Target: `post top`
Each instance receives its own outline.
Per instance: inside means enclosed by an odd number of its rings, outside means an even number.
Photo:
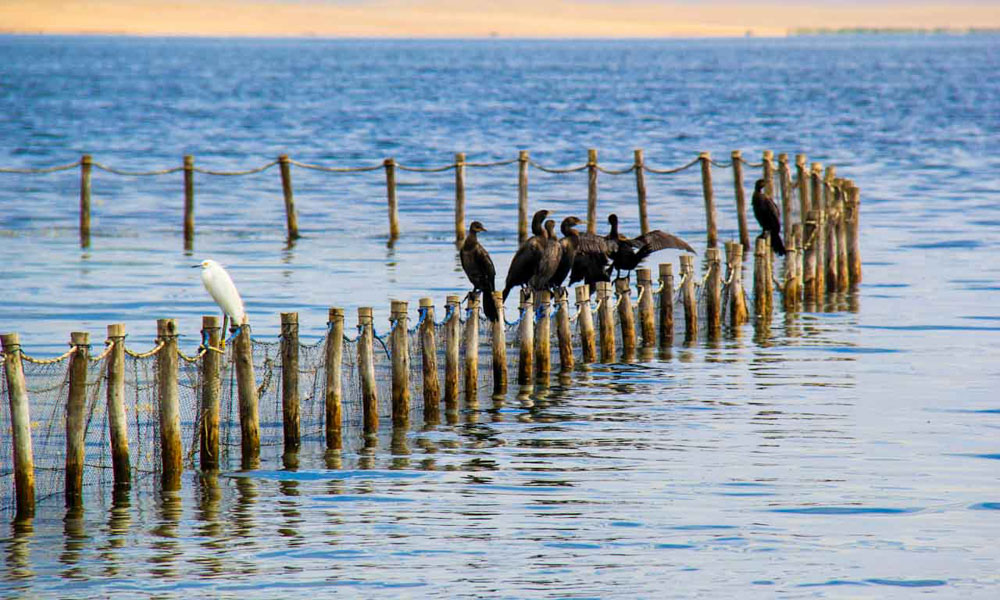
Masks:
[[[708,260],[715,262],[721,261],[721,250],[716,247],[714,248],[709,248],[706,252]]]
[[[456,152],[455,155],[455,161],[458,163],[463,163],[465,162],[466,154],[463,152]]]
[[[331,321],[339,320],[343,320],[344,316],[344,309],[340,307],[330,307],[328,313],[328,319]]]
[[[125,336],[125,324],[118,323],[120,324],[111,324],[107,326],[107,338],[119,338]],[[216,323],[215,327],[218,327],[218,317],[210,317],[216,319]]]
[[[373,307],[359,307],[357,309],[359,321],[371,321],[373,314]]]
[[[19,337],[19,333],[9,333],[0,335],[0,342],[2,342],[2,346],[6,348],[20,345]]]
[[[394,158],[390,157],[391,158],[385,158],[383,162],[384,166],[388,167],[390,166],[394,166],[395,164]]]
[[[419,307],[424,308],[433,307],[433,299],[428,297],[419,299]]]
[[[636,269],[637,281],[651,281],[651,270],[647,267],[641,267]]]
[[[472,309],[478,308],[480,304],[479,294],[470,295],[467,302],[467,308]]]
[[[282,324],[287,324],[298,323],[298,312],[284,312],[280,314],[280,320]]]
[[[191,155],[185,155],[184,154],[183,159],[184,166],[188,168],[193,167],[194,161],[194,157]]]
[[[755,244],[755,255],[766,255],[768,248],[768,241],[766,236],[757,238]]]
[[[795,161],[797,165],[805,165],[807,161],[807,158],[805,154],[796,154]]]
[[[70,345],[75,346],[84,346],[89,345],[89,332],[71,332],[71,336]]]
[[[395,313],[398,312],[406,313],[408,308],[408,301],[398,300],[391,300],[391,311]]]
[[[282,163],[286,163],[289,162],[289,156],[286,154],[282,154],[278,156],[278,161]]]
[[[157,333],[158,337],[176,337],[177,333],[176,320],[174,319],[166,318],[157,320]]]
[[[547,304],[551,302],[551,295],[550,291],[546,290],[542,290],[537,293],[538,304]]]
[[[712,157],[711,156],[710,152],[706,151],[703,151],[699,153],[699,157],[697,157],[701,160],[708,160]]]
[[[590,148],[587,152],[588,152],[588,162],[593,163],[597,161],[597,157],[598,153],[597,149]]]
[[[822,170],[822,163],[818,162],[814,162],[811,164],[811,168],[813,172],[821,172]]]
[[[446,298],[446,303],[449,304],[459,304],[460,302],[460,297],[457,295],[448,295]]]
[[[787,153],[779,153],[778,158],[779,163],[787,163],[789,158]]]
[[[614,285],[615,289],[620,295],[624,295],[630,293],[630,284],[628,280],[624,278],[619,278],[615,280]]]
[[[826,178],[831,180],[835,178],[836,171],[836,167],[835,165],[831,165],[826,167]]]
[[[658,266],[659,270],[659,274],[661,279],[672,275],[672,271],[673,271],[671,263],[660,263]]]
[[[529,151],[525,150],[520,150],[519,153],[519,160],[522,161],[527,161],[529,158]]]
[[[612,286],[611,282],[602,281],[597,283],[597,291],[599,295],[607,295],[611,294]]]
[[[643,149],[639,148],[635,149],[634,150],[634,155],[635,161],[638,165],[642,163],[643,155]]]
[[[81,159],[81,163],[85,165],[89,165],[92,164],[92,155],[88,154],[84,154]]]
[[[731,153],[731,157],[734,158],[739,158],[743,155],[741,150],[733,150]]]
[[[581,284],[575,288],[576,298],[577,302],[586,302],[589,298],[589,286],[586,284]]]
[[[763,153],[763,158],[767,160],[773,159],[774,154],[772,150],[764,150]]]

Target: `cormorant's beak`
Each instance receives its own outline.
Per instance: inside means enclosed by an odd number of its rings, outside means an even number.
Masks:
[[[199,265],[192,265],[191,268],[199,268],[203,265],[197,264]]]
[[[487,228],[483,227],[482,227],[478,230],[482,232],[487,232],[488,230]]]

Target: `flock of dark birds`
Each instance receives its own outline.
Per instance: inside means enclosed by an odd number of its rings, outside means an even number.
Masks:
[[[613,213],[608,216],[609,232],[603,236],[587,232],[579,232],[574,228],[584,222],[574,216],[565,217],[560,226],[561,239],[555,232],[555,221],[546,219],[551,212],[543,209],[534,214],[531,226],[532,236],[520,245],[511,262],[506,278],[502,296],[504,302],[513,288],[521,286],[533,292],[546,291],[565,294],[566,286],[583,281],[593,291],[597,282],[611,281],[612,272],[617,277],[627,276],[652,253],[664,249],[679,249],[694,253],[694,249],[680,237],[655,229],[632,239],[620,233],[618,217]],[[491,322],[499,319],[499,313],[495,298],[495,268],[488,252],[478,240],[478,233],[487,231],[481,222],[473,220],[460,250],[461,265],[473,287],[471,294],[482,292],[484,313]],[[780,216],[774,201],[765,192],[765,181],[757,180],[752,201],[755,218],[770,238],[773,250],[780,255],[785,255],[780,233]]]

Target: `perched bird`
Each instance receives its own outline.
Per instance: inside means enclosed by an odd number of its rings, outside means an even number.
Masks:
[[[569,275],[577,253],[577,249],[580,234],[573,227],[584,222],[577,217],[571,216],[566,218],[561,222],[560,229],[563,236],[559,241],[562,251],[558,267],[548,283],[548,287],[555,289],[561,288],[563,283]]]
[[[201,277],[204,287],[234,325],[243,325],[248,323],[248,318],[245,312],[244,305],[239,293],[230,276],[220,264],[213,260],[204,260],[200,265],[196,265],[192,268],[202,267]]]
[[[495,268],[487,250],[478,242],[477,233],[488,231],[479,221],[474,221],[470,224],[468,232],[460,250],[460,258],[463,269],[473,287],[473,292],[482,291],[484,313],[489,320],[493,322],[497,321],[499,317],[498,310],[493,293],[495,289]]]
[[[518,286],[528,285],[535,274],[546,245],[547,235],[541,225],[550,212],[544,209],[536,212],[532,220],[532,231],[534,235],[526,240],[517,250],[509,267],[505,282],[502,298],[506,300],[511,289]]]
[[[770,234],[770,243],[773,250],[780,256],[784,256],[786,252],[781,236],[780,214],[774,201],[764,190],[766,183],[764,179],[757,179],[752,199],[753,214],[763,230],[761,237],[766,233]]]
[[[545,222],[545,223],[545,240],[541,255],[534,274],[529,281],[530,287],[536,291],[550,289],[550,282],[561,263],[562,247],[555,233],[555,223],[552,219]]]
[[[577,234],[576,250],[570,274],[569,285],[582,281],[590,286],[592,294],[595,290],[595,283],[603,281],[610,281],[607,271],[610,256],[617,247],[617,242],[613,242],[610,235],[602,236],[587,232]]]
[[[618,276],[622,270],[628,273],[638,267],[641,262],[653,252],[664,249],[680,249],[694,253],[695,251],[688,243],[678,237],[660,230],[653,230],[632,239],[620,235],[618,231],[618,217],[612,213],[608,218],[612,230],[609,236],[613,234],[618,238],[617,245],[609,240],[609,245],[612,245],[611,254],[612,263],[608,270],[609,276],[611,268],[615,270]]]

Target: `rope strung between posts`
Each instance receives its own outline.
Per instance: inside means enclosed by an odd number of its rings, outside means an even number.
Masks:
[[[306,169],[327,172],[343,173],[362,172],[368,172],[383,169],[384,165],[380,163],[369,167],[329,167],[313,164],[304,163],[289,158],[289,164]]]
[[[445,310],[445,314],[443,318],[440,322],[434,322],[434,326],[443,326],[448,323],[454,313],[454,305],[450,304],[447,304]]]
[[[518,158],[492,162],[468,162],[464,163],[465,166],[471,168],[486,168],[511,165],[520,162]]]
[[[128,171],[111,167],[98,162],[93,162],[92,165],[98,169],[117,175],[134,177],[153,176],[165,175],[174,173],[184,170],[183,166],[159,170],[147,171]]]
[[[595,165],[598,171],[612,176],[626,174],[635,171],[636,167],[634,164],[627,168],[619,170],[608,169],[600,166],[601,165]]]
[[[440,167],[411,167],[395,163],[397,168],[402,171],[432,173],[442,172],[454,169],[458,166],[456,163],[451,164]]]
[[[240,171],[217,171],[194,167],[192,171],[203,174],[217,176],[241,176],[259,173],[264,171],[278,164],[279,161],[275,160],[260,167],[252,169]]]
[[[352,339],[344,333],[343,337],[344,341],[351,343],[356,343],[360,338],[363,326],[359,324],[356,326],[358,334]]]
[[[126,354],[134,358],[139,359],[147,358],[156,355],[165,345],[165,341],[160,340],[154,348],[144,353],[137,353],[131,350],[126,346],[124,350]]]
[[[414,326],[408,330],[408,334],[414,334],[418,332],[421,328],[425,321],[428,313],[428,307],[418,307],[418,319]]]
[[[700,158],[696,158],[688,163],[679,167],[668,169],[655,169],[643,163],[643,170],[652,174],[663,174],[665,175],[678,173],[688,169],[699,163]]]
[[[91,362],[99,362],[103,360],[110,354],[116,342],[110,340],[106,340],[105,343],[106,347],[104,351],[97,356],[90,358]]]
[[[590,163],[584,164],[578,167],[560,168],[549,168],[541,165],[532,160],[529,160],[529,165],[541,171],[548,173],[563,174],[582,171],[588,168]]]
[[[508,321],[504,316],[504,322],[507,327],[515,327],[519,325],[522,321],[527,307],[522,306],[519,310],[518,318],[514,321]]]
[[[0,168],[0,173],[27,174],[46,174],[73,169],[81,165],[81,161],[78,160],[72,163],[50,167],[38,168]]]
[[[717,167],[722,168],[731,168],[733,163],[730,160],[729,162],[717,161],[713,159],[709,159],[710,164]]]
[[[76,352],[77,348],[76,346],[71,347],[67,352],[53,359],[40,359],[34,358],[26,354],[20,346],[13,347],[14,352],[18,352],[23,360],[32,364],[45,365],[55,364],[66,360]]]

